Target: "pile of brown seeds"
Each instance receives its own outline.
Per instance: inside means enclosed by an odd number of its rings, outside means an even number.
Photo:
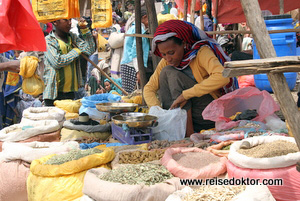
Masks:
[[[266,143],[255,146],[248,149],[240,149],[236,151],[239,153],[245,155],[249,157],[258,158],[270,158],[272,157],[286,155],[290,153],[294,153],[299,152],[299,150],[296,144],[296,143],[291,142],[283,140],[278,140],[268,143]]]

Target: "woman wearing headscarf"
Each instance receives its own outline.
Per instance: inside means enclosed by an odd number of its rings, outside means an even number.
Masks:
[[[122,91],[110,81],[110,80],[106,78],[104,81],[104,89],[98,90],[98,93],[109,93],[118,95],[122,95]],[[121,78],[115,79],[116,78],[111,78],[113,81],[121,87],[122,87],[122,82]]]
[[[230,82],[229,78],[222,77],[222,72],[224,68],[222,64],[229,59],[215,40],[211,38],[205,33],[192,24],[188,22],[177,20],[169,20],[160,25],[156,30],[152,43],[152,50],[154,54],[162,58],[151,78],[144,88],[144,97],[146,102],[149,107],[154,106],[160,106],[164,109],[173,109],[179,107],[187,110],[187,125],[186,136],[204,129],[214,128],[214,122],[202,119],[202,112],[209,103],[221,96],[224,87]],[[159,99],[155,96],[158,92]]]

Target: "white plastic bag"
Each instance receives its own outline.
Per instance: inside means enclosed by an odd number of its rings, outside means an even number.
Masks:
[[[158,140],[167,140],[171,141],[180,140],[184,138],[186,133],[186,129],[187,115],[186,110],[179,108],[178,108],[171,110],[167,110],[163,109],[158,106],[152,106],[149,111],[149,115],[157,116],[158,118],[158,126],[154,127],[152,131],[155,139]]]

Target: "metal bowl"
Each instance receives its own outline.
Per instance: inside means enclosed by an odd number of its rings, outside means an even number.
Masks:
[[[103,112],[118,113],[131,112],[135,111],[138,106],[138,104],[132,103],[124,103],[118,102],[120,103],[100,103],[96,104],[96,108],[100,111]]]
[[[129,126],[127,127],[138,128],[143,128],[152,127],[156,126],[156,123],[158,118],[155,116],[149,115],[145,115],[143,121],[132,121],[124,120],[122,116],[120,115],[116,115],[112,117],[112,122],[117,125],[120,126],[124,125],[122,124],[126,124]]]
[[[143,121],[145,116],[147,115],[145,113],[135,112],[129,112],[127,113],[123,113],[119,114],[123,117],[123,120],[128,121]]]

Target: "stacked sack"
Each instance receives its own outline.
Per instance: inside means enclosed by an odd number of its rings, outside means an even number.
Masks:
[[[0,151],[2,150],[2,146],[3,142],[30,142],[34,141],[49,142],[59,141],[60,139],[60,130],[61,128],[57,120],[42,120],[40,121],[30,121],[25,123],[15,124],[8,127],[6,127],[0,131]]]
[[[20,143],[16,143],[4,142],[3,145],[3,150],[0,154],[1,154],[0,165],[0,200],[28,201],[27,192],[26,181],[30,171],[30,165],[33,160],[38,159],[44,156],[57,153],[62,153],[68,151],[72,149],[78,149],[80,145],[76,142],[69,142],[65,143],[57,142],[38,142]]]
[[[62,109],[55,107],[31,107],[24,110],[22,115],[21,124],[25,124],[29,122],[29,123],[33,121],[48,120],[54,120],[58,121],[59,125],[62,126],[65,120],[65,113]]]

